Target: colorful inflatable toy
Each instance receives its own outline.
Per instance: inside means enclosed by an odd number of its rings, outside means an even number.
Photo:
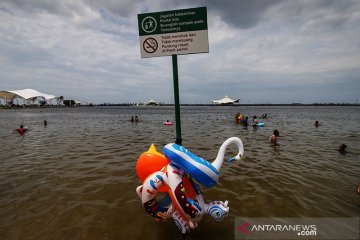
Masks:
[[[165,156],[157,151],[155,146],[153,145],[155,144],[151,144],[150,148],[139,157],[137,161],[136,167],[136,171],[139,178],[142,182],[146,179],[145,178],[149,176],[150,174],[160,170],[170,162],[165,158]]]
[[[173,122],[172,122],[168,120],[164,122],[164,125],[169,125],[167,126],[173,125]]]
[[[155,147],[154,144],[151,144],[150,148],[139,157],[137,161],[136,167],[136,171],[139,178],[142,182],[149,176],[153,173],[159,171],[165,166],[170,163],[169,162],[165,157],[165,156],[158,152]],[[159,192],[167,192],[168,188],[169,187],[165,186],[159,190],[161,191]]]
[[[136,169],[138,175],[143,184],[137,187],[136,191],[146,211],[159,222],[169,218],[173,218],[176,224],[183,234],[197,227],[199,222],[205,214],[209,215],[216,221],[221,221],[229,212],[228,202],[217,201],[205,203],[199,186],[192,180],[194,179],[200,184],[206,187],[214,187],[218,182],[219,172],[223,163],[227,147],[232,144],[236,144],[238,150],[238,154],[227,161],[228,163],[240,159],[243,155],[244,149],[242,141],[238,137],[233,137],[226,140],[222,145],[215,160],[211,163],[202,158],[197,156],[182,146],[173,143],[165,145],[164,150],[165,156],[158,153],[153,145],[150,149],[139,157]],[[161,200],[157,200],[156,196],[161,189],[167,189],[167,194]],[[154,166],[146,161],[153,162],[157,162]],[[151,165],[151,170],[143,169]],[[147,177],[143,176],[150,173]]]

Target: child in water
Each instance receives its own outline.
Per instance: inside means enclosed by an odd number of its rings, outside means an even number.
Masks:
[[[338,149],[339,153],[343,154],[347,153],[346,152],[347,145],[345,144],[340,144],[338,147]]]
[[[21,134],[24,134],[25,133],[27,129],[22,126],[24,125],[20,125],[20,127],[19,128],[14,131],[16,131]]]
[[[245,127],[249,126],[248,125],[248,116],[246,116],[246,117],[242,119],[241,124]]]
[[[279,131],[276,129],[275,129],[272,136],[270,137],[269,141],[272,143],[276,143],[277,141],[278,136],[279,138]]]
[[[257,127],[258,122],[259,123],[257,119],[257,116],[253,116],[253,126],[256,127]]]
[[[241,113],[237,113],[235,117],[235,119],[236,123],[240,123],[243,119],[243,115]]]

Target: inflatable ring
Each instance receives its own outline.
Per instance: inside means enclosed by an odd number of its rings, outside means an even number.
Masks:
[[[194,184],[190,177],[187,176],[182,169],[172,164],[170,164],[166,167],[165,172],[164,181],[168,184],[169,188],[168,193],[171,198],[175,208],[183,218],[187,222],[190,224],[191,228],[196,226],[196,223],[201,220],[204,211],[203,207],[204,203],[200,190],[196,184]]]
[[[173,165],[168,164],[162,171],[158,171],[150,175],[141,186],[137,187],[136,191],[142,202],[143,206],[148,213],[157,220],[160,221],[170,217],[173,212],[171,205],[172,203],[175,208],[183,219],[190,225],[190,228],[194,228],[200,220],[205,210],[203,207],[204,203],[200,190],[196,184],[194,184],[189,176],[185,175],[183,170]],[[155,200],[159,190],[165,185],[169,186],[168,194],[166,194],[164,198],[159,201]]]
[[[227,216],[229,211],[228,202],[216,201],[206,204],[204,200],[199,187],[192,179],[193,178],[204,186],[212,187],[217,183],[219,172],[223,163],[226,148],[231,144],[235,143],[239,151],[235,157],[229,159],[228,163],[241,158],[243,154],[244,150],[242,142],[239,138],[234,137],[226,140],[220,148],[217,157],[211,164],[207,161],[193,154],[184,147],[174,144],[169,144],[165,146],[164,151],[166,158],[161,155],[157,155],[155,147],[146,153],[152,153],[148,156],[143,154],[144,158],[140,157],[136,169],[140,179],[147,174],[149,175],[143,181],[142,185],[137,187],[136,191],[146,211],[158,221],[172,217],[182,233],[188,232],[196,227],[204,214],[208,214],[216,221],[220,221]],[[168,190],[164,198],[157,200],[157,195],[165,186]],[[155,167],[149,162],[149,158],[152,162],[155,159]],[[154,159],[154,154],[161,157]],[[149,165],[149,169],[141,169]],[[159,170],[159,168],[165,164],[167,164]]]
[[[144,182],[142,186],[137,187],[136,191],[142,202],[143,206],[148,213],[157,220],[161,221],[165,219],[171,215],[171,207],[172,201],[168,194],[159,202],[156,201],[156,196],[160,188],[164,186],[164,181],[162,177],[163,173],[162,171],[157,171],[149,176]]]
[[[238,154],[233,158],[229,159],[228,163],[233,160],[239,160],[243,154],[244,150],[243,144],[241,140],[237,137],[233,137],[228,139],[224,142],[220,148],[217,156],[213,163],[210,163],[202,158],[197,156],[189,151],[185,147],[178,145],[174,143],[167,144],[164,148],[164,154],[167,159],[171,160],[172,163],[183,169],[198,182],[202,185],[206,187],[211,187],[217,184],[219,172],[223,163],[226,148],[231,144],[236,144],[238,148]]]

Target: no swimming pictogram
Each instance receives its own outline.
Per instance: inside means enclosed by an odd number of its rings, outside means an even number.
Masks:
[[[146,39],[145,39],[143,43],[143,47],[144,51],[146,51],[148,53],[154,53],[158,48],[158,41],[157,43],[156,39],[152,38],[148,38]]]

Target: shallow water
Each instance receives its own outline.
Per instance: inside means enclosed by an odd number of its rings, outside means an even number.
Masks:
[[[164,145],[175,140],[175,126],[164,126],[163,122],[167,119],[174,121],[174,109],[170,107],[85,107],[81,108],[64,108],[0,110],[0,239],[184,239],[171,219],[164,223],[155,222],[143,209],[134,189],[141,183],[137,178],[135,168],[137,158],[153,143],[161,153]],[[230,200],[230,215],[220,223],[215,223],[208,216],[203,219],[196,230],[186,236],[187,239],[234,239],[234,218],[238,216],[247,217],[360,217],[360,195],[355,192],[360,180],[360,107],[245,107],[241,106],[223,107],[181,107],[183,145],[196,154],[211,161],[216,157],[218,149],[227,138],[233,136],[239,137],[244,141],[245,152],[243,160],[221,168],[220,182],[216,187],[209,189],[202,188],[205,201],[220,200]],[[267,113],[269,117],[263,121],[266,127],[244,129],[233,121],[237,111],[251,116]],[[278,145],[269,144],[268,139],[275,127],[280,133]],[[21,124],[30,129],[22,136],[12,130]],[[348,146],[346,155],[338,153],[337,146],[343,142]],[[137,124],[129,122],[130,117],[137,115],[140,120]],[[230,147],[227,152],[227,157],[234,156],[236,148]],[[320,127],[314,127],[315,119],[320,121]],[[48,122],[47,126],[42,125],[44,120]]]

